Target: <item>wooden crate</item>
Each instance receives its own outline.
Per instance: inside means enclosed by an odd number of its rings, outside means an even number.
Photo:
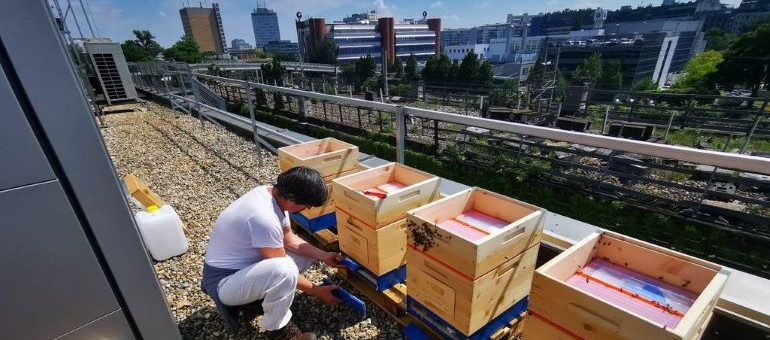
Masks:
[[[340,249],[374,274],[380,276],[396,269],[403,265],[406,248],[406,220],[402,219],[379,229],[374,229],[364,224],[342,211],[337,211],[337,230]]]
[[[324,180],[327,185],[327,189],[329,193],[327,201],[323,205],[319,207],[311,207],[301,211],[299,213],[308,219],[311,219],[331,213],[335,213],[335,208],[334,197],[332,193],[333,189],[332,182],[334,179],[343,177],[352,174],[356,173],[360,170],[357,167],[356,169],[341,173],[336,174],[329,176],[324,177]]]
[[[461,276],[451,267],[412,247],[408,247],[406,254],[408,295],[440,317],[465,335],[470,335],[528,295],[532,281],[539,245],[535,245],[507,261],[494,270],[474,280],[469,280]]]
[[[582,340],[581,338],[565,329],[543,318],[536,314],[530,314],[525,320],[523,328],[523,340],[539,340],[543,339],[556,340]]]
[[[604,231],[592,234],[539,268],[535,274],[529,309],[544,318],[585,339],[698,339],[705,323],[707,323],[729,274],[727,270],[718,265],[615,233]],[[617,266],[618,270],[631,270],[654,281],[643,286],[645,292],[654,291],[661,295],[667,292],[683,289],[691,293],[693,299],[689,309],[682,308],[680,321],[671,328],[650,319],[676,314],[672,310],[666,311],[664,307],[645,300],[646,294],[629,293],[638,288],[625,284],[612,288],[612,284],[596,282],[600,289],[608,288],[637,300],[657,312],[670,314],[644,314],[633,312],[619,305],[615,296],[611,303],[606,296],[610,295],[595,296],[566,282],[574,279],[574,275],[581,275],[592,262],[598,260],[611,262],[610,266]],[[591,281],[586,275],[586,285]],[[577,283],[582,284],[582,275]]]
[[[479,188],[470,188],[408,212],[408,243],[422,249],[431,256],[449,264],[462,275],[470,279],[482,276],[498,267],[523,251],[539,243],[542,235],[544,214],[544,209]],[[486,235],[472,223],[456,224],[457,228],[446,226],[448,222],[454,222],[456,218],[467,221],[463,216],[476,216],[498,222],[498,228],[489,228]],[[474,234],[461,234],[466,231]]]
[[[335,205],[332,193],[333,188],[331,184],[327,184],[327,189],[329,193],[327,200],[322,206],[318,207],[310,207],[299,212],[303,216],[308,219],[311,219],[331,213],[335,213]]]
[[[297,166],[306,166],[315,169],[324,177],[331,176],[353,170],[358,169],[358,147],[332,138],[327,138],[304,143],[292,145],[278,149],[280,168],[282,172]]]
[[[342,211],[355,218],[367,226],[375,229],[383,227],[406,217],[406,211],[433,201],[439,197],[439,177],[396,163],[391,163],[359,172],[351,175],[336,179],[332,182],[334,199],[337,210]],[[388,191],[387,195],[381,198],[365,194],[365,192],[374,190],[378,187],[391,186],[395,184],[403,187],[396,190]]]
[[[557,340],[582,340],[584,339],[558,325],[551,322],[536,314],[530,314],[523,324],[523,340],[538,340],[542,339]],[[705,322],[692,339],[700,339],[704,333],[709,323]],[[707,320],[709,320],[713,314],[710,314]]]

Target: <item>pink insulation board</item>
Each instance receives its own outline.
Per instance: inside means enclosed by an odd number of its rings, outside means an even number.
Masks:
[[[594,280],[576,274],[569,278],[566,283],[590,295],[597,297],[625,310],[632,312],[654,322],[674,329],[681,320],[681,315],[687,312],[697,298],[697,294],[685,290],[681,288],[644,275],[627,268],[613,264],[605,260],[595,259],[583,268],[582,272]],[[680,312],[680,316],[646,301],[653,301],[674,311]],[[637,293],[640,299],[619,291],[618,287],[628,293]],[[613,286],[609,288],[606,284]]]
[[[438,226],[448,231],[453,234],[474,242],[488,235],[487,234],[463,224],[454,219],[451,219],[438,223]]]
[[[508,222],[495,218],[472,209],[461,214],[453,218],[438,224],[442,228],[452,233],[474,242],[490,234],[494,234],[509,224]]]

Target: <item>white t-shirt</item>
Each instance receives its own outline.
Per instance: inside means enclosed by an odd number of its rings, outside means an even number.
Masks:
[[[205,257],[205,262],[214,267],[230,269],[241,269],[260,261],[262,257],[258,248],[283,248],[283,226],[289,223],[287,214],[282,211],[270,193],[270,186],[259,186],[248,192],[228,206],[220,215],[216,221],[209,242]]]

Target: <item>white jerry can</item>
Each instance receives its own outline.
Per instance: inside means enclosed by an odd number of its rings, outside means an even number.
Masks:
[[[178,215],[170,205],[164,205],[159,208],[155,205],[148,206],[146,211],[138,211],[135,217],[139,230],[145,245],[154,259],[160,261],[185,253],[188,248],[188,243],[183,231],[182,222]]]

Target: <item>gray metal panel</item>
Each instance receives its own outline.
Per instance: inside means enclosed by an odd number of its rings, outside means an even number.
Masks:
[[[104,54],[111,54],[113,58],[125,92],[125,98],[116,98],[112,100],[121,100],[136,99],[137,95],[134,83],[126,61],[120,44],[116,43],[83,43],[88,53],[95,70],[97,70],[93,54],[97,53]],[[104,81],[98,71],[96,71],[98,77],[102,83],[102,87],[106,94],[106,89],[104,89]]]
[[[20,186],[54,179],[54,175],[37,140],[32,131],[2,69],[0,69],[0,122],[0,161],[0,183],[0,191]]]
[[[72,198],[82,213],[84,228],[90,229],[108,270],[114,280],[114,286],[130,323],[134,323],[138,332],[137,336],[149,339],[181,339],[149,259],[146,254],[126,201],[121,192],[116,174],[86,101],[86,96],[81,87],[49,11],[46,0],[5,0],[0,16],[0,36],[34,111],[66,178],[66,186],[73,194]],[[25,34],[19,34],[22,27]]]
[[[57,338],[55,340],[87,340],[100,339],[123,340],[131,340],[136,339],[133,335],[122,310],[116,310],[116,311]]]
[[[74,213],[58,181],[51,181],[0,192],[0,218],[2,222],[0,242],[0,269],[2,276],[0,283],[0,304],[3,308],[0,319],[0,339],[51,339],[118,309],[118,304]]]

